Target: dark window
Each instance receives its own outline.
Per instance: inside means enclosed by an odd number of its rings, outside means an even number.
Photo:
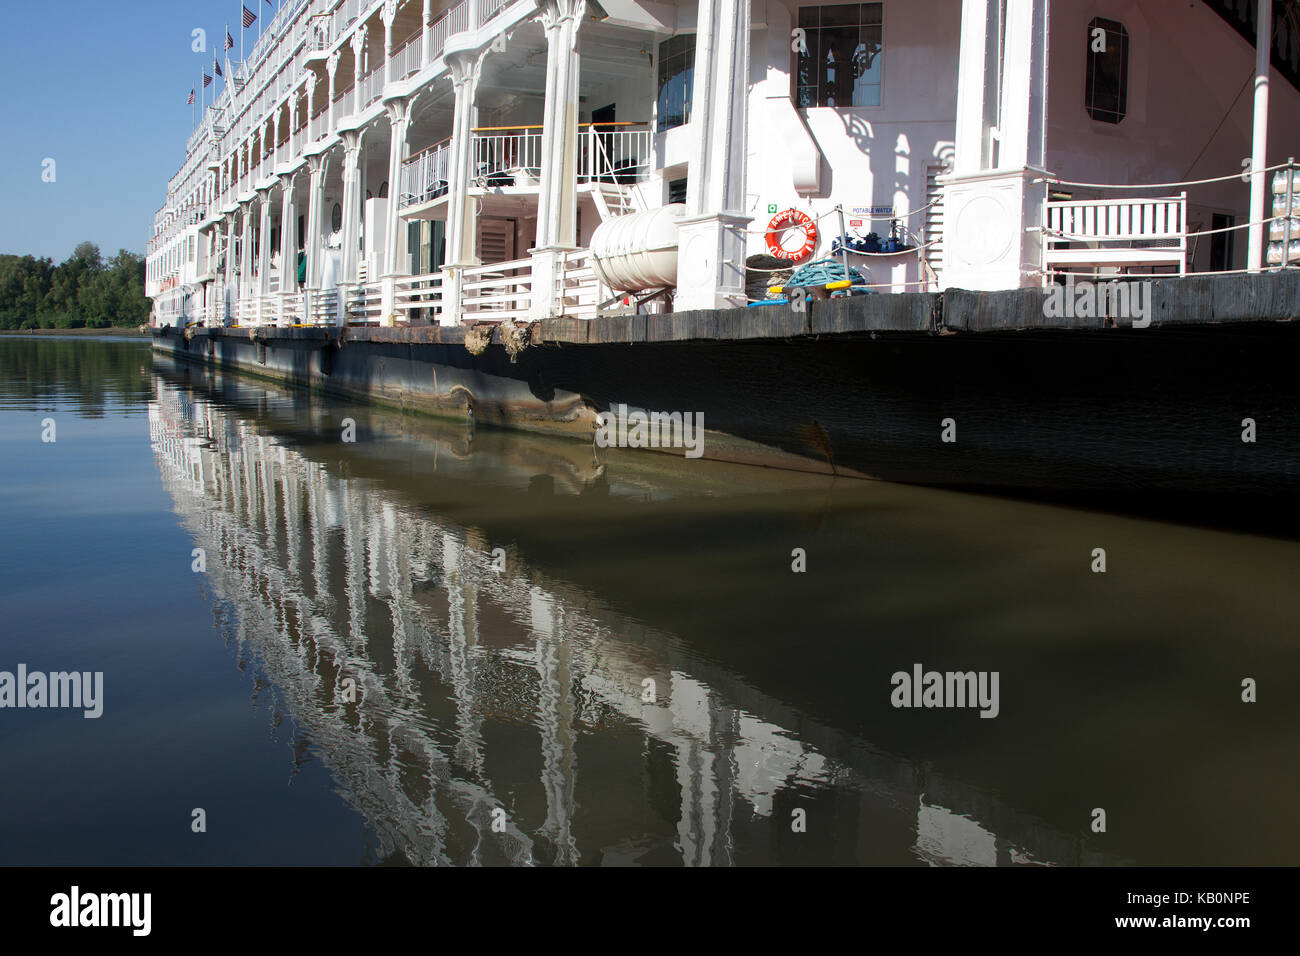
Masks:
[[[882,20],[884,3],[873,2],[803,7],[799,9],[797,43],[794,99],[798,108],[881,106],[883,54]]]
[[[1232,269],[1234,252],[1235,232],[1216,232],[1211,236],[1210,251],[1210,271],[1226,271]],[[1218,230],[1227,229],[1235,225],[1235,216],[1227,214],[1213,213],[1211,230]]]
[[[1116,21],[1098,17],[1090,22],[1087,33],[1087,59],[1085,105],[1090,116],[1096,121],[1118,124],[1126,116],[1128,70],[1129,36],[1124,26]]]
[[[689,123],[692,94],[695,45],[695,34],[683,34],[661,42],[659,46],[657,107],[657,128],[659,132]]]
[[[668,186],[668,203],[685,203],[687,194],[687,178],[682,178],[669,181]]]

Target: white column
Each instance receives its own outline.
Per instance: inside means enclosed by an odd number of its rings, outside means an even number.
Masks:
[[[361,130],[348,130],[341,133],[344,142],[343,177],[343,192],[342,283],[353,284],[357,283],[357,266],[359,259],[359,249],[361,225],[360,204],[360,154]]]
[[[421,63],[422,67],[428,65],[432,57],[432,32],[431,28],[433,23],[431,0],[423,0],[422,19],[423,26],[422,39],[422,50]]]
[[[258,280],[257,294],[262,297],[270,293],[271,229],[271,212],[270,189],[259,191],[260,211],[260,219],[258,249]]]
[[[252,230],[251,223],[254,200],[242,204],[242,234],[240,244],[240,264],[239,287],[238,292],[241,299],[252,293],[254,288],[251,281],[252,271]]]
[[[223,295],[224,299],[224,315],[228,320],[232,315],[232,298],[235,294],[233,281],[234,273],[235,243],[235,213],[227,214],[226,231],[225,267]]]
[[[392,83],[392,28],[397,6],[397,0],[385,0],[381,15],[384,28],[384,84]]]
[[[294,200],[294,174],[288,174],[280,177],[282,193],[280,235],[280,290],[282,294],[295,293],[297,289],[296,221],[297,215]]]
[[[688,176],[687,214],[679,226],[678,286],[675,307],[679,310],[741,307],[746,304],[745,279],[746,227],[751,220],[744,212],[746,168],[747,95],[749,76],[750,3],[727,0],[702,0],[699,6],[691,125],[695,139]]]
[[[1250,199],[1250,224],[1248,232],[1248,271],[1257,272],[1262,270],[1264,247],[1267,188],[1267,148],[1270,69],[1273,19],[1272,0],[1258,0],[1256,48],[1256,64],[1252,150],[1252,169]],[[1287,261],[1285,251],[1282,262]]]
[[[1048,0],[964,0],[958,72],[958,101],[954,171],[943,178],[945,262],[940,287],[993,291],[1041,284],[1043,207],[1046,199],[1045,145],[1047,100]]]
[[[580,74],[579,31],[586,0],[537,0],[547,40],[547,66],[541,152],[541,167],[536,242],[531,254],[533,279],[530,318],[545,318],[558,313],[556,279],[564,254],[577,247],[578,91]]]
[[[336,75],[341,55],[341,50],[336,50],[329,55],[327,62],[328,84],[328,126],[329,132],[333,133],[336,125],[335,107],[336,85]]]
[[[474,102],[484,54],[476,50],[448,52],[447,59],[452,71],[454,90],[453,134],[451,144],[453,162],[450,176],[447,230],[447,266],[457,268],[478,264],[475,246],[475,223],[474,207],[466,194],[473,179],[472,131],[475,111]]]
[[[390,162],[388,178],[388,199],[385,244],[385,265],[384,274],[391,276],[405,274],[404,258],[401,254],[402,240],[401,219],[399,215],[399,200],[401,193],[402,162],[406,153],[406,143],[410,120],[408,99],[398,98],[385,102],[390,124]]]
[[[308,289],[316,290],[320,288],[322,268],[324,185],[327,168],[326,157],[322,154],[315,154],[307,157],[309,173],[309,190],[305,242],[305,252],[307,261],[306,284]]]

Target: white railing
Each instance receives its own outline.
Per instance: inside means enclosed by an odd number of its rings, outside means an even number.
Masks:
[[[355,112],[359,113],[363,111],[380,98],[384,84],[384,76],[382,64],[360,79],[357,85],[358,99]]]
[[[532,260],[532,258],[480,265],[462,270],[461,293],[461,320],[489,320],[524,319],[528,317],[532,294]]]
[[[1069,266],[1113,267],[1175,265],[1185,275],[1187,252],[1187,200],[1184,192],[1175,197],[1084,200],[1052,200],[1045,203],[1044,271],[1048,282],[1054,267]]]
[[[479,7],[479,26],[484,25],[504,9],[508,4],[510,0],[480,0]]]
[[[536,185],[540,177],[542,133],[538,127],[510,127],[492,130],[485,129],[473,132],[473,168],[476,185],[487,187]]]
[[[314,142],[322,137],[328,130],[328,107],[322,109],[314,116],[310,118],[309,125],[309,141]]]
[[[581,249],[564,254],[556,273],[556,302],[559,315],[584,319],[592,319],[596,317],[599,304],[609,296],[609,290],[601,285],[591,267],[589,250]]]
[[[281,298],[281,305],[280,309],[281,323],[287,326],[308,324],[304,312],[304,296],[302,292],[284,294]]]
[[[348,116],[357,111],[353,108],[356,100],[356,87],[352,86],[347,89],[337,96],[335,102],[335,112],[336,121],[341,118]]]
[[[320,326],[332,326],[337,324],[338,304],[338,294],[336,289],[313,291],[310,296],[310,309],[309,320],[310,324]]]
[[[447,29],[447,37],[470,29],[469,10],[468,0],[464,1],[450,11],[444,19],[448,20]]]
[[[422,50],[422,33],[416,33],[399,49],[392,53],[393,62],[391,72],[391,80],[396,81],[404,80],[419,71],[423,65],[421,60]]]
[[[455,32],[452,28],[453,18],[457,11],[464,7],[464,2],[457,7],[445,14],[433,23],[430,28],[431,49],[430,54],[432,58],[436,59],[442,55],[448,36]]]
[[[589,124],[580,130],[579,143],[578,174],[580,182],[603,181],[607,182],[630,183],[646,179],[650,172],[652,140],[648,124]]]
[[[332,23],[332,36],[336,38],[342,37],[344,30],[359,16],[360,0],[346,0],[343,4],[334,11]]]
[[[346,310],[349,324],[378,323],[382,317],[382,287],[380,282],[359,283],[349,290],[346,297]]]
[[[406,160],[403,164],[398,202],[400,208],[430,201],[446,194],[449,183],[450,141],[443,141]]]
[[[311,18],[309,28],[309,35],[307,49],[311,53],[326,52],[333,42],[332,22],[328,15],[316,15]]]
[[[415,321],[417,314],[421,314],[422,318],[436,324],[443,310],[442,284],[443,280],[443,273],[434,273],[424,275],[395,279],[394,309],[408,323]]]
[[[234,313],[237,326],[251,326],[257,324],[258,308],[258,300],[254,297],[241,297],[235,301]]]

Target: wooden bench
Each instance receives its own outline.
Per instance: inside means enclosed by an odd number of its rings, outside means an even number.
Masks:
[[[1187,273],[1187,200],[1184,192],[1175,197],[1092,200],[1054,200],[1046,202],[1044,240],[1044,270],[1050,282],[1050,274],[1063,266],[1120,267],[1176,265],[1181,276]]]

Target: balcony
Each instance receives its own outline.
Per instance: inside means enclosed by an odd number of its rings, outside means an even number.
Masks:
[[[516,127],[484,127],[473,130],[472,167],[475,185],[486,188],[510,186],[536,186],[540,180],[541,162],[542,130],[541,126],[520,126]]]
[[[403,164],[398,202],[400,208],[431,202],[447,193],[449,184],[450,144],[449,138],[408,158]]]
[[[392,59],[391,80],[395,82],[406,79],[419,71],[422,66],[422,33],[417,32],[400,48],[393,52]]]

